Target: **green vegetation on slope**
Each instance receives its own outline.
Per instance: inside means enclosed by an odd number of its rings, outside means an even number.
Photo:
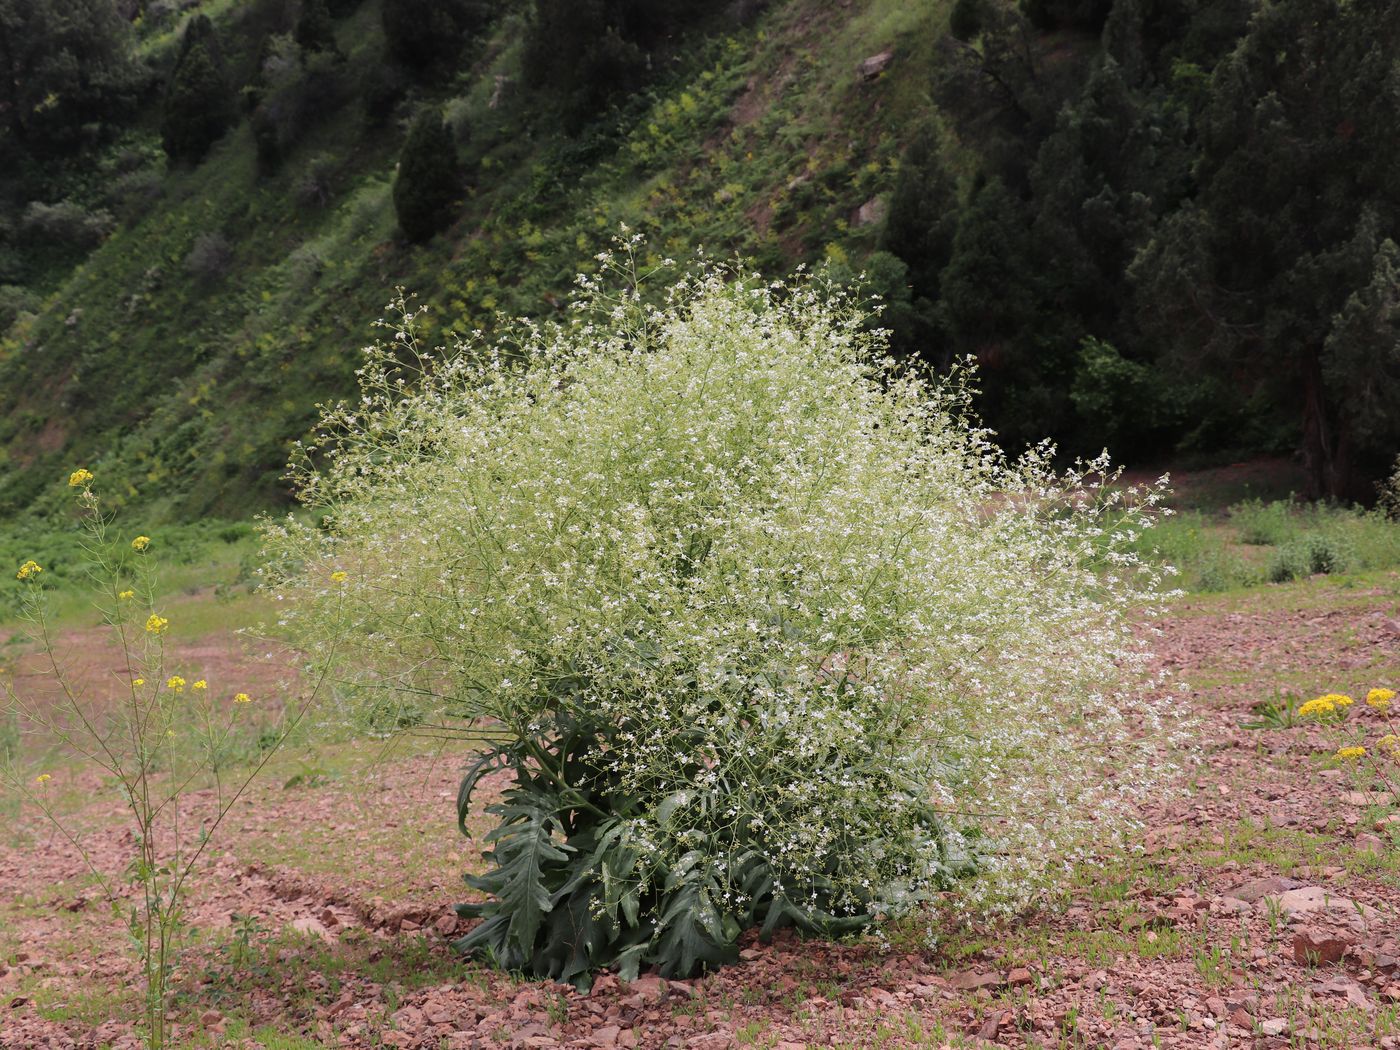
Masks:
[[[55,511],[58,479],[79,461],[101,469],[114,499],[140,498],[164,517],[238,516],[286,499],[280,470],[322,401],[350,393],[362,343],[396,285],[430,305],[430,334],[495,328],[497,314],[551,315],[623,223],[644,232],[656,257],[738,253],[773,275],[815,264],[884,296],[896,351],[940,366],[968,354],[981,364],[982,412],[1011,449],[1050,433],[1069,451],[1141,457],[1303,450],[1309,494],[1364,500],[1400,445],[1400,410],[1382,392],[1400,370],[1399,166],[1391,162],[1395,100],[1384,55],[1400,44],[1400,14],[1378,0],[1235,0],[1221,5],[1185,0],[895,2],[607,0],[424,4],[417,0],[204,0],[182,14],[163,0],[120,0],[123,19],[37,17],[57,0],[0,0],[0,28],[21,41],[27,93],[2,99],[4,146],[22,161],[0,175],[0,516]],[[457,179],[418,199],[420,222],[394,208],[396,180],[423,169],[404,153],[409,126],[441,115],[449,132]],[[1299,95],[1316,75],[1330,86]]]

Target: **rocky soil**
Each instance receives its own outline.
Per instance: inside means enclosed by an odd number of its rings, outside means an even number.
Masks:
[[[455,833],[452,804],[463,755],[452,751],[388,759],[367,775],[316,775],[267,781],[236,812],[197,884],[189,918],[200,934],[182,957],[174,1015],[179,1046],[475,1048],[815,1046],[1182,1047],[1400,1047],[1400,816],[1359,770],[1330,759],[1330,739],[1314,727],[1243,729],[1255,704],[1286,688],[1304,697],[1335,689],[1357,693],[1400,680],[1400,620],[1393,583],[1365,591],[1312,581],[1230,600],[1187,601],[1162,628],[1160,656],[1183,683],[1182,712],[1198,719],[1198,740],[1178,795],[1143,801],[1147,826],[1133,850],[1081,873],[1065,900],[1009,921],[977,924],[938,913],[888,932],[888,939],[831,944],[785,936],[745,946],[740,964],[694,981],[599,979],[591,994],[511,978],[454,959],[446,945],[458,926],[449,906],[464,894],[457,876],[475,861],[476,847]],[[23,812],[0,846],[0,1047],[135,1047],[136,967],[74,849]],[[116,872],[130,859],[131,840],[96,780],[81,818],[98,862]]]

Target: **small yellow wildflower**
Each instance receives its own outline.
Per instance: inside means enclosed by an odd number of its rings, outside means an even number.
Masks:
[[[136,687],[144,686],[145,682],[145,678],[137,678],[133,679],[132,685]]]
[[[155,634],[162,634],[167,628],[169,623],[168,619],[157,615],[153,613],[148,618],[145,625],[146,631]]]
[[[1370,690],[1366,698],[1366,703],[1372,707],[1383,711],[1388,709],[1396,696],[1395,691],[1387,688],[1375,688]]]
[[[84,468],[81,468],[71,473],[68,480],[69,487],[77,487],[86,486],[94,479],[94,475],[89,471]]]
[[[246,704],[251,702],[251,698],[248,694],[239,692],[233,699],[235,703]]]
[[[1330,702],[1334,707],[1339,709],[1351,706],[1354,702],[1350,696],[1344,694],[1334,693],[1329,693],[1317,699]]]
[[[330,574],[330,580],[336,583],[341,583],[348,579],[348,573],[342,570],[338,570]]]
[[[1330,696],[1322,696],[1306,702],[1299,707],[1298,714],[1302,717],[1313,717],[1335,712],[1337,707]]]
[[[1339,749],[1336,753],[1336,757],[1347,760],[1353,760],[1358,759],[1366,754],[1366,749],[1362,746],[1349,746]]]
[[[132,549],[139,552],[144,551],[148,548],[151,542],[150,536],[140,535],[131,542]]]
[[[1387,734],[1379,739],[1376,743],[1377,750],[1400,757],[1400,736],[1393,734]]]
[[[166,684],[167,688],[177,693],[182,692],[187,682],[182,676],[174,675],[169,677]]]
[[[124,601],[134,599],[135,590],[127,589],[119,592],[118,599]]]
[[[45,773],[38,775],[35,779],[35,783],[41,785],[49,781],[51,778],[50,774]]]
[[[20,580],[28,580],[36,576],[43,571],[42,567],[33,560],[27,560],[19,569],[16,574],[16,578]]]
[[[207,690],[207,680],[201,679],[196,681],[191,685],[192,690],[199,691]]]

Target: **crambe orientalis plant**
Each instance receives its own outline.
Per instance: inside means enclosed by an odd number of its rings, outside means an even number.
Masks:
[[[466,880],[487,898],[458,910],[483,919],[458,945],[499,965],[585,985],[598,966],[682,976],[734,958],[741,930],[792,924],[832,933],[903,913],[957,886],[975,903],[1017,903],[1131,822],[1133,798],[1159,781],[1158,712],[1135,619],[1160,607],[1159,572],[1129,552],[1160,493],[1116,487],[1105,459],[1056,475],[1046,447],[1009,462],[971,420],[965,370],[937,381],[881,359],[882,340],[848,298],[807,278],[785,285],[711,267],[670,287],[660,307],[647,304],[630,242],[583,286],[567,323],[519,326],[494,347],[476,341],[433,353],[418,344],[418,313],[397,299],[388,342],[369,349],[360,402],[327,411],[323,436],[293,473],[318,527],[291,520],[266,529],[286,623],[304,639],[344,635],[351,673],[436,708],[437,724],[485,748],[463,783],[458,805],[464,831],[483,776],[504,769],[505,794],[490,804],[489,872]]]
[[[53,798],[62,773],[21,773],[16,756],[0,756],[0,773],[22,797],[37,808],[78,852],[130,935],[143,964],[145,1037],[154,1049],[169,1045],[167,1010],[188,882],[228,813],[306,713],[316,691],[283,707],[279,731],[268,738],[261,755],[249,768],[229,769],[225,757],[232,737],[257,703],[251,696],[208,681],[176,665],[165,647],[171,622],[156,602],[156,545],[150,536],[117,537],[93,487],[94,475],[80,468],[68,480],[77,493],[87,534],[84,544],[98,609],[114,637],[119,667],[116,695],[78,683],[66,669],[48,613],[41,564],[27,560],[15,573],[22,589],[22,615],[42,653],[55,696],[28,696],[7,683],[7,712],[27,736],[65,758],[76,757],[96,767],[122,800],[134,839],[134,853],[125,873],[134,892],[128,896],[86,849],[81,832]],[[197,808],[184,801],[189,790],[212,788],[213,804]]]

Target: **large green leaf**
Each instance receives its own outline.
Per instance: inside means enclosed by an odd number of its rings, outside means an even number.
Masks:
[[[553,894],[544,874],[549,866],[562,864],[576,849],[554,837],[562,830],[555,799],[518,789],[508,793],[508,801],[489,807],[489,811],[501,816],[502,823],[487,837],[494,847],[488,855],[496,865],[495,877],[472,883],[498,897],[500,913],[509,915],[509,937],[527,957],[533,952],[537,934],[545,916],[553,907]]]

